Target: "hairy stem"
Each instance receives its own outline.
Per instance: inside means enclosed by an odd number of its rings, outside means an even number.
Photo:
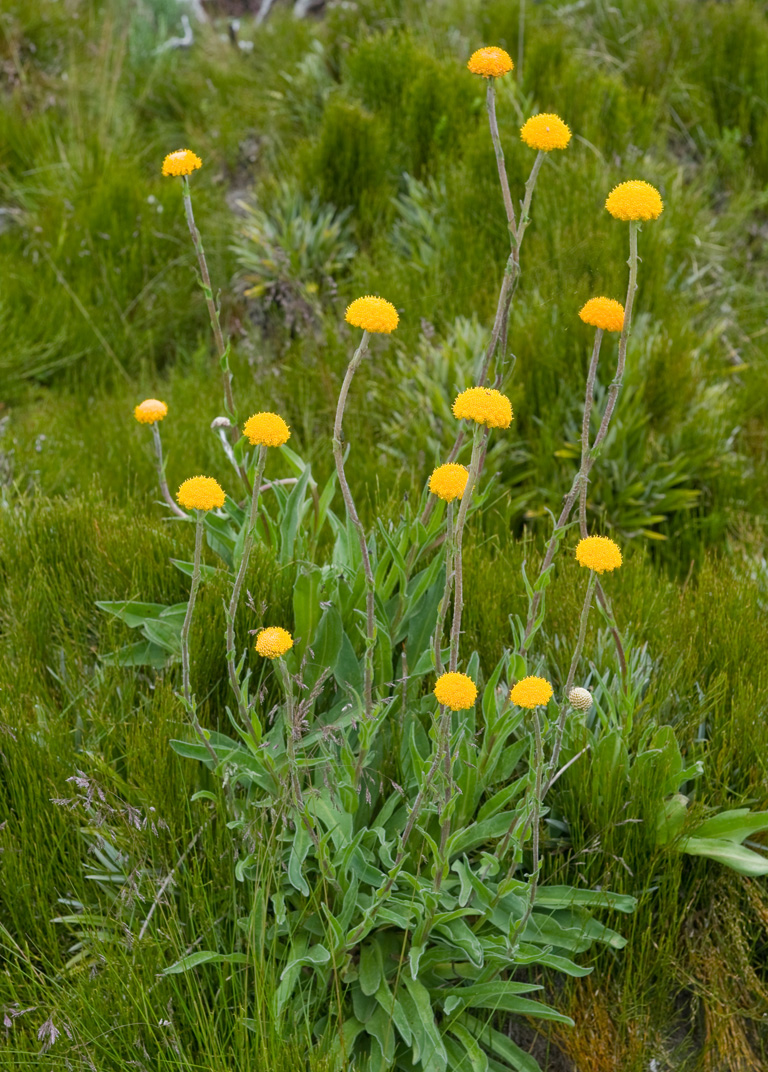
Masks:
[[[462,552],[463,531],[469,506],[478,474],[483,441],[487,432],[483,425],[476,424],[474,433],[473,446],[468,478],[461,500],[455,527],[454,544],[454,602],[450,644],[450,654],[449,671],[456,672],[458,661],[463,605],[463,575]]]
[[[535,749],[535,774],[534,797],[529,821],[532,829],[532,869],[528,894],[528,901],[526,909],[517,930],[517,942],[521,939],[534,907],[541,866],[539,842],[540,836],[540,822],[542,802],[542,782],[544,761],[540,719],[538,709],[534,707],[533,714]]]
[[[568,697],[573,685],[584,645],[592,597],[597,579],[596,573],[590,570],[584,601],[580,618],[579,632],[576,646],[572,658],[561,704],[550,764],[550,771],[545,788],[545,795],[552,783],[553,776],[556,771],[563,740],[568,709],[570,705]]]
[[[231,421],[229,433],[233,446],[239,437],[237,426],[237,417],[232,386],[232,376],[228,360],[228,347],[224,341],[218,310],[215,301],[202,239],[194,218],[189,180],[187,176],[182,176],[182,190],[186,219],[198,261],[206,304],[213,333],[217,352],[222,368],[222,377],[226,412]],[[242,465],[238,465],[238,472],[246,487],[250,491],[249,481],[245,469]]]
[[[442,643],[444,626],[452,591],[454,576],[455,541],[454,524],[454,503],[450,501],[447,505],[446,520],[445,565],[446,572],[444,590],[439,606],[433,642],[436,672],[439,677],[445,672],[442,660]]]
[[[161,492],[164,499],[176,516],[186,520],[188,516],[185,511],[181,509],[171,496],[166,479],[165,472],[160,434],[158,423],[154,421],[152,428],[154,447],[156,458],[156,466]]]
[[[364,530],[358,515],[345,473],[343,453],[343,417],[348,394],[353,377],[368,350],[368,332],[364,330],[361,342],[348,366],[339,395],[334,426],[333,447],[334,456],[339,482],[347,513],[357,532],[365,577],[366,597],[366,644],[364,678],[364,696],[365,718],[372,718],[373,659],[375,643],[375,592],[374,579]]]
[[[499,133],[495,104],[495,78],[491,77],[488,81],[486,102],[490,131],[494,148],[499,177],[510,234],[510,238],[513,248],[518,244],[517,227],[501,141]]]
[[[230,682],[241,718],[246,725],[248,720],[247,700],[243,694],[236,664],[235,619],[252,549],[258,514],[258,504],[268,448],[262,444],[259,449],[256,475],[252,490],[250,510],[240,563],[233,587],[230,601],[227,610],[226,633],[226,657]]]
[[[608,430],[622,383],[626,360],[627,343],[630,332],[634,298],[637,287],[637,222],[631,220],[629,234],[629,276],[622,331],[620,338],[616,375],[610,387],[606,406],[596,438],[590,449],[586,475],[588,477]],[[549,541],[539,574],[540,577],[552,564],[563,529],[568,522],[582,483],[581,470],[575,477],[571,488],[564,500],[560,515]],[[543,592],[537,591],[532,601],[519,654],[524,654],[531,640]]]
[[[586,506],[588,482],[590,443],[590,424],[594,393],[594,388],[602,338],[603,330],[598,328],[595,335],[594,345],[587,378],[584,411],[582,425],[581,448],[581,464],[579,474],[579,518],[581,537],[585,538],[588,534],[586,518]]]
[[[213,761],[214,766],[218,766],[218,758],[199,722],[194,698],[191,693],[190,678],[189,636],[201,575],[201,561],[204,512],[196,509],[196,522],[194,560],[190,594],[181,633],[182,676],[184,704],[194,729]]]

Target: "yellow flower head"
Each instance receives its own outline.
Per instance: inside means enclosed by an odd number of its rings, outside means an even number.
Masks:
[[[580,540],[576,548],[576,558],[580,565],[600,574],[618,569],[622,564],[622,555],[620,549],[616,543],[608,537],[600,536],[591,536]]]
[[[641,180],[631,180],[620,184],[614,188],[606,199],[605,207],[613,217],[625,221],[645,221],[658,219],[663,210],[663,203],[659,193],[651,184]]]
[[[440,498],[447,502],[451,502],[463,495],[468,479],[468,471],[464,466],[457,464],[444,464],[434,470],[429,481],[429,490]]]
[[[164,419],[168,411],[167,405],[162,401],[155,399],[147,399],[135,407],[134,412],[135,419],[140,423],[151,424]]]
[[[353,326],[361,328],[371,333],[391,333],[398,325],[399,317],[394,305],[381,297],[371,296],[365,296],[356,299],[348,306],[345,317],[346,321]]]
[[[261,412],[253,415],[246,421],[243,431],[245,436],[250,440],[251,444],[272,447],[277,447],[286,443],[290,436],[290,430],[283,418],[273,412]]]
[[[530,147],[542,151],[550,151],[556,149],[565,149],[571,140],[571,133],[569,127],[557,115],[549,113],[542,113],[529,118],[521,129],[521,140]]]
[[[474,52],[470,58],[467,65],[470,72],[480,75],[485,78],[501,76],[513,70],[514,64],[508,53],[500,48],[493,46],[482,48]]]
[[[454,415],[457,419],[466,418],[489,427],[508,428],[513,418],[512,408],[508,398],[496,390],[483,387],[472,387],[460,393],[454,402],[452,409]]]
[[[624,314],[624,307],[619,301],[604,297],[596,297],[587,301],[580,311],[579,316],[584,323],[609,332],[619,332],[623,330]]]
[[[162,175],[167,176],[189,176],[193,171],[202,167],[202,160],[194,153],[187,149],[179,149],[167,155],[164,159],[162,166]]]
[[[534,676],[528,676],[518,681],[510,693],[510,701],[517,706],[530,709],[547,704],[553,695],[552,685],[545,679]]]
[[[439,677],[433,690],[439,704],[446,706],[455,711],[468,709],[473,706],[477,697],[477,689],[473,681],[465,674],[453,672],[448,672]]]
[[[281,627],[270,627],[260,631],[256,640],[255,649],[262,657],[273,659],[280,657],[292,648],[294,642],[290,633]]]
[[[198,509],[206,511],[224,506],[225,494],[222,488],[214,478],[203,476],[195,476],[184,481],[179,488],[177,494],[177,500],[181,506],[187,509]]]

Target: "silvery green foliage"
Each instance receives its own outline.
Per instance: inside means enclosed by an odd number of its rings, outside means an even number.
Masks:
[[[331,1040],[337,1068],[449,1070],[460,1067],[533,1070],[538,1066],[502,1030],[507,1019],[517,1014],[568,1023],[568,1018],[542,1000],[534,970],[542,966],[576,976],[587,974],[576,958],[596,942],[622,948],[624,939],[592,914],[601,909],[633,911],[635,899],[600,891],[534,885],[529,847],[535,772],[531,727],[523,712],[508,705],[509,681],[525,675],[525,660],[507,653],[485,678],[475,654],[466,669],[481,690],[478,709],[452,715],[449,770],[442,761],[436,769],[439,709],[424,680],[435,673],[431,639],[444,582],[443,555],[434,552],[444,524],[440,507],[423,523],[423,502],[393,525],[380,524],[368,542],[376,578],[375,712],[365,721],[361,699],[364,623],[359,612],[365,586],[356,534],[329,510],[326,515],[335,537],[328,565],[299,564],[294,589],[294,648],[286,658],[298,709],[291,725],[286,704],[266,716],[245,686],[250,720],[246,727],[231,713],[232,734],[211,733],[210,739],[234,804],[229,826],[243,841],[234,877],[246,887],[250,911],[235,949],[200,949],[166,969],[174,974],[211,961],[245,964],[268,948],[277,959],[280,979],[269,1013],[278,1020],[309,1022],[316,1039]],[[254,829],[270,828],[277,865],[268,881],[248,843]],[[203,744],[173,741],[177,753],[213,766]],[[292,789],[290,733],[301,792]],[[543,715],[543,736],[549,742],[555,719]]]

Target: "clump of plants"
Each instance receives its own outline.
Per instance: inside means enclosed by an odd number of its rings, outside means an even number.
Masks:
[[[179,179],[222,374],[224,411],[213,426],[232,471],[232,495],[213,476],[191,475],[172,497],[166,479],[159,427],[169,411],[161,400],[147,399],[135,409],[136,420],[151,426],[161,493],[172,513],[195,529],[193,561],[176,563],[192,580],[187,604],[100,604],[143,635],[108,659],[127,665],[182,663],[180,702],[190,724],[190,739],[171,742],[178,754],[206,765],[223,786],[223,818],[240,846],[233,875],[242,890],[243,914],[231,921],[229,944],[197,948],[165,969],[173,975],[213,963],[275,971],[280,982],[268,997],[255,996],[250,1022],[305,1023],[310,1044],[326,1049],[333,1067],[377,1070],[536,1069],[538,1064],[508,1036],[509,1017],[520,1016],[569,1023],[568,1017],[541,998],[540,968],[578,977],[588,972],[578,958],[596,942],[620,949],[625,939],[600,918],[602,911],[632,912],[635,898],[601,889],[542,884],[541,832],[552,788],[567,769],[572,778],[595,750],[592,694],[581,686],[588,621],[595,603],[613,640],[616,696],[631,696],[632,675],[610,596],[610,575],[624,566],[620,547],[590,524],[590,476],[602,453],[622,387],[637,281],[640,225],[658,220],[664,208],[659,192],[646,181],[630,179],[609,192],[604,207],[628,229],[628,279],[625,302],[599,295],[587,301],[579,316],[596,330],[586,383],[579,461],[535,578],[522,571],[528,613],[512,621],[512,643],[493,667],[463,646],[464,581],[463,544],[468,518],[485,505],[484,471],[489,451],[513,436],[508,331],[537,181],[547,153],[567,151],[572,132],[558,115],[534,114],[521,126],[521,142],[536,154],[518,206],[511,193],[496,116],[496,81],[512,72],[512,59],[500,48],[482,48],[469,59],[469,69],[487,82],[486,106],[508,229],[509,250],[490,336],[476,363],[472,384],[459,392],[451,408],[453,446],[397,520],[364,528],[345,469],[350,449],[343,427],[351,383],[364,372],[377,337],[397,331],[401,313],[384,297],[365,295],[349,303],[345,318],[357,341],[340,388],[333,430],[334,474],[322,487],[290,443],[290,426],[275,412],[238,413],[226,340],[192,206],[190,178],[203,161],[188,149],[172,152],[163,163],[163,174]],[[198,594],[212,568],[202,562],[206,543],[230,577],[224,643],[230,695],[228,734],[205,728],[192,683],[195,653],[190,641]],[[574,529],[579,538],[565,568],[584,572],[584,599],[566,680],[556,694],[547,669],[547,653],[537,649],[555,562]],[[249,570],[257,543],[270,544],[277,564],[295,571],[292,623],[248,602]],[[269,279],[267,218],[259,219],[254,278]],[[604,336],[618,339],[608,385],[598,392]],[[679,807],[671,806],[660,838],[672,838],[682,828]],[[673,794],[685,779],[681,761],[660,788]],[[236,630],[246,603],[255,644]],[[291,477],[273,476],[276,454],[289,466]],[[755,831],[741,812],[727,830]],[[326,272],[318,238],[317,270]],[[260,866],[266,852],[275,866]],[[218,800],[206,789],[195,796]]]

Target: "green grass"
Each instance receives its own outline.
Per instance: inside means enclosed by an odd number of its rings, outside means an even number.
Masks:
[[[330,436],[339,383],[355,339],[342,322],[346,299],[371,291],[392,299],[403,318],[354,383],[345,426],[352,448],[348,469],[364,518],[397,516],[404,495],[414,496],[454,436],[444,412],[486,340],[504,260],[504,220],[480,85],[463,67],[472,48],[496,41],[518,58],[518,4],[372,0],[302,23],[277,8],[261,30],[242,23],[254,50],[243,54],[202,28],[191,51],[155,51],[178,28],[176,3],[7,3],[0,15],[0,325],[0,475],[0,1003],[13,1015],[0,1066],[26,1068],[42,1045],[36,1034],[50,1015],[61,1033],[48,1055],[53,1067],[231,1069],[323,1069],[301,1026],[270,1021],[259,998],[273,987],[267,950],[259,979],[210,965],[187,976],[158,976],[203,933],[225,946],[243,896],[232,880],[233,842],[210,803],[189,797],[209,785],[201,768],[176,758],[167,741],[185,732],[176,671],[136,673],[101,667],[97,655],[127,642],[127,631],[95,610],[95,600],[183,601],[188,582],[167,560],[192,555],[189,527],[161,520],[148,432],[134,423],[131,408],[147,394],[165,398],[171,411],[162,428],[171,488],[195,471],[232,483],[209,423],[222,410],[218,377],[178,186],[158,173],[163,154],[185,143],[206,161],[193,180],[194,204],[229,333],[240,412],[278,408],[319,478],[331,473]],[[636,657],[645,644],[649,681],[635,716],[633,747],[646,727],[671,724],[686,755],[704,760],[706,775],[691,786],[694,809],[768,805],[768,695],[764,491],[768,477],[765,218],[768,165],[768,32],[760,3],[627,2],[616,8],[596,0],[584,6],[527,4],[522,76],[499,86],[499,115],[511,185],[520,190],[532,159],[518,137],[518,114],[557,110],[576,134],[567,152],[546,161],[537,187],[509,338],[515,366],[506,383],[515,411],[513,444],[488,456],[497,485],[467,544],[465,642],[491,667],[510,640],[508,615],[525,611],[519,566],[537,562],[550,519],[573,475],[590,335],[575,314],[592,293],[623,297],[627,230],[602,211],[605,194],[624,177],[644,177],[661,188],[666,211],[640,234],[640,283],[626,386],[589,497],[595,527],[615,534],[627,551],[626,568],[609,581],[620,624]],[[575,779],[563,778],[551,806],[571,827],[570,847],[552,841],[551,876],[642,894],[639,912],[620,923],[628,948],[597,955],[595,975],[555,993],[577,1025],[548,1039],[579,1067],[718,1071],[764,1068],[768,902],[763,883],[649,844],[646,801],[618,793],[601,820]],[[278,259],[263,301],[243,295],[237,198],[255,198],[290,244],[286,186],[299,206],[313,197],[351,211],[344,234],[358,252],[315,292],[322,256],[311,246],[299,270]],[[206,725],[224,727],[223,580],[204,586],[193,636],[195,685]],[[559,567],[537,652],[556,685],[563,682],[578,626],[581,588]],[[292,572],[277,570],[268,550],[256,556],[248,583],[255,601],[290,622]],[[593,620],[585,648],[601,674],[612,666],[611,648]],[[120,852],[118,882],[96,882],[103,842]],[[89,906],[91,925],[52,922],[76,910],[67,901]],[[174,880],[138,941],[159,884],[172,870]],[[79,774],[104,791],[89,805],[71,778]],[[616,346],[605,340],[606,385]]]

